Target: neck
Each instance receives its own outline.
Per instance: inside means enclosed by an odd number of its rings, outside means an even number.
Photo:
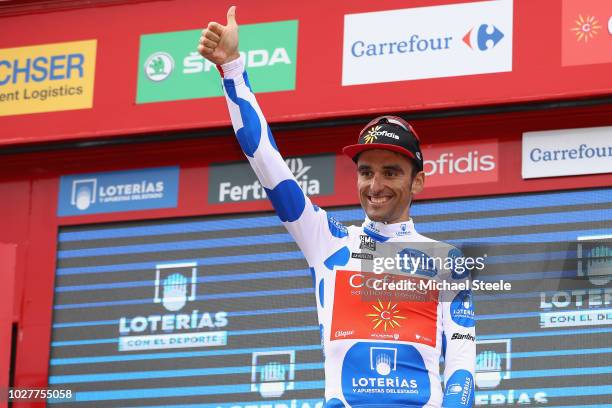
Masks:
[[[416,232],[414,228],[413,222],[409,217],[403,218],[399,221],[392,223],[388,222],[388,223],[373,221],[366,217],[363,226],[365,232],[375,235],[387,238],[408,236],[413,234]]]

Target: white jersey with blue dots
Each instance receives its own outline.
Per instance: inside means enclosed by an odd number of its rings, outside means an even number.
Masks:
[[[278,150],[269,127],[251,90],[242,57],[220,67],[226,97],[234,129],[241,147],[273,205],[279,218],[300,247],[313,274],[325,361],[325,407],[472,407],[474,398],[475,326],[470,291],[462,291],[450,302],[436,297],[423,301],[392,301],[363,297],[370,285],[369,275],[361,271],[363,255],[381,242],[423,243],[433,241],[417,233],[411,221],[395,224],[376,223],[366,219],[362,226],[345,227],[311,202],[302,191]],[[440,356],[444,356],[445,387],[443,392],[439,370]],[[461,278],[441,269],[435,273],[448,273],[450,278]],[[448,256],[457,250],[447,245]]]

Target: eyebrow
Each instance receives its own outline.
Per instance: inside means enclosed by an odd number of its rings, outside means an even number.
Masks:
[[[383,170],[388,170],[395,171],[403,173],[404,172],[400,165],[386,165],[384,167],[383,165]],[[359,171],[370,170],[373,168],[369,165],[364,164],[360,165],[359,165],[357,169]]]

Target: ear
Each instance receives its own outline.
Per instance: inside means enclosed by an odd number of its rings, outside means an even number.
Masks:
[[[418,194],[423,190],[425,182],[425,175],[424,171],[419,171],[414,177],[412,182],[411,189],[411,193],[414,195]]]

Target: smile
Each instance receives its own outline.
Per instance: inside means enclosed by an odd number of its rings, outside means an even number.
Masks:
[[[391,197],[387,196],[379,197],[368,196],[368,201],[369,199],[370,203],[380,205],[380,204],[384,204],[391,200]]]

